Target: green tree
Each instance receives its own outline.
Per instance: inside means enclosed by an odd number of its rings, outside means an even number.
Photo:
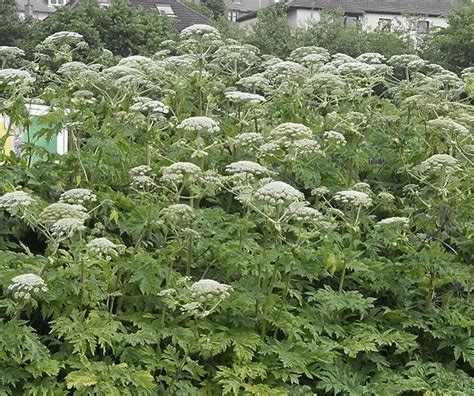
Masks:
[[[249,43],[259,48],[263,53],[275,55],[281,57],[287,57],[291,51],[296,48],[296,38],[288,21],[287,12],[287,6],[278,4],[272,7],[267,7],[258,11],[257,20],[252,32],[250,34],[247,39]]]
[[[51,17],[37,23],[36,30],[36,43],[55,32],[65,30],[74,31],[82,34],[92,50],[98,50],[103,47],[108,49],[117,55],[126,56],[133,54],[150,55],[157,51],[161,42],[176,37],[172,18],[161,16],[158,12],[148,11],[135,7],[131,7],[127,0],[114,0],[109,7],[100,8],[97,1],[89,0],[76,7],[62,7]]]
[[[22,21],[19,17],[18,10],[15,0],[0,0],[0,45],[4,45],[13,46],[18,44],[18,40],[22,38],[26,28],[26,23]]]
[[[434,31],[427,40],[425,44],[425,57],[457,72],[463,69],[474,65],[474,3],[456,9],[454,13],[448,17],[448,27]]]
[[[224,0],[202,0],[202,4],[210,10],[214,19],[216,19],[220,17],[225,16],[226,10],[226,6]]]

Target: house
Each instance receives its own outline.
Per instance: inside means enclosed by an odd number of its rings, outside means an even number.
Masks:
[[[421,34],[427,33],[431,27],[447,27],[447,22],[445,18],[462,0],[295,0],[286,2],[288,19],[291,26],[296,27],[305,27],[320,20],[321,11],[343,11],[346,24],[359,24],[367,30],[373,30],[377,28],[383,28],[390,29],[398,27],[403,28],[415,27],[416,33]],[[237,18],[240,27],[248,30],[255,24],[257,16],[256,11]]]
[[[154,11],[158,11],[161,15],[175,19],[175,28],[179,31],[194,24],[209,24],[208,18],[204,16],[184,3],[178,0],[129,0],[130,4],[135,7],[141,7],[146,10]],[[20,14],[25,17],[31,17],[37,19],[43,19],[54,13],[57,7],[63,6],[67,4],[71,6],[76,6],[84,0],[17,0]],[[110,0],[97,0],[100,6],[105,7],[110,6]]]
[[[276,2],[273,0],[225,0],[226,5],[228,12],[228,19],[232,22],[236,22],[238,18],[256,11],[261,8],[268,6]]]

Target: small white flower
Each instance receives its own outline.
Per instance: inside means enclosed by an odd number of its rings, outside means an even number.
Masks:
[[[48,289],[43,279],[39,275],[29,273],[16,276],[11,280],[11,284],[7,288],[12,291],[14,298],[18,299],[21,298],[28,299],[31,297],[31,293],[43,292],[47,292]]]
[[[384,226],[409,227],[409,219],[406,217],[389,217],[391,218],[386,218],[379,221],[376,225],[377,227]]]
[[[461,135],[467,136],[470,134],[469,129],[462,125],[449,118],[445,117],[440,117],[433,120],[428,121],[427,124],[433,128],[449,134],[456,135]]]
[[[207,300],[211,300],[215,298],[223,299],[229,296],[231,291],[232,291],[232,287],[228,285],[222,284],[214,280],[210,279],[202,279],[194,283],[193,283],[190,289],[192,297],[200,302],[204,302]]]
[[[181,40],[195,39],[202,38],[209,40],[219,40],[221,36],[217,29],[211,26],[204,24],[195,24],[186,28],[181,31],[180,36]]]
[[[383,64],[386,59],[384,56],[378,53],[365,53],[360,55],[355,59],[358,61],[370,64]]]
[[[28,85],[34,83],[35,79],[32,74],[27,71],[18,69],[0,69],[0,84],[4,83],[8,86],[23,84]]]
[[[288,184],[280,181],[273,181],[266,184],[255,192],[255,198],[263,201],[271,205],[290,203],[295,202],[299,202],[304,200],[304,194]]]
[[[328,131],[324,132],[323,136],[327,141],[343,146],[347,143],[345,138],[344,135],[338,132],[334,131]]]
[[[19,48],[18,47],[6,46],[0,46],[0,58],[6,57],[4,58],[11,57],[9,58],[23,57],[25,56],[25,52]]]
[[[28,207],[30,205],[34,202],[33,198],[32,198],[26,193],[22,191],[15,191],[6,193],[0,197],[0,209],[6,209],[10,214],[14,215],[20,212],[22,208]]]
[[[68,238],[72,236],[75,232],[79,232],[85,230],[86,228],[84,225],[84,219],[70,218],[63,218],[56,221],[50,228],[52,235],[57,238]]]
[[[202,133],[212,135],[214,135],[220,132],[220,128],[217,122],[211,118],[203,116],[198,116],[196,117],[190,117],[185,119],[178,124],[177,128],[182,130],[188,133]]]
[[[391,202],[395,201],[395,196],[393,194],[386,192],[380,192],[378,195],[379,198],[385,201]]]
[[[334,199],[342,204],[355,205],[353,206],[369,207],[372,205],[372,201],[370,197],[366,193],[358,191],[351,190],[342,191],[338,192],[334,195]]]
[[[162,102],[145,97],[136,97],[134,105],[130,106],[130,110],[138,112],[145,114],[158,115],[163,115],[169,113],[169,108],[164,104]]]
[[[177,293],[175,289],[173,288],[166,288],[168,289],[164,289],[157,293],[157,296],[162,297],[174,295]]]
[[[92,253],[96,255],[104,256],[108,257],[113,256],[117,256],[119,253],[119,251],[124,249],[124,245],[118,245],[104,237],[95,238],[90,241],[87,245],[87,249]]]
[[[310,154],[316,154],[320,152],[320,143],[312,139],[299,139],[294,141],[290,144],[290,149],[295,152],[293,153],[296,155],[301,154],[305,155]]]
[[[311,194],[317,197],[323,196],[329,194],[330,191],[329,188],[328,188],[324,186],[319,186],[321,187],[314,188],[311,192]]]
[[[75,204],[84,205],[90,203],[95,202],[97,199],[96,195],[92,193],[92,191],[87,189],[80,188],[73,189],[63,192],[58,201],[70,204]]]
[[[257,94],[249,93],[238,91],[231,91],[224,94],[226,98],[234,102],[241,103],[257,104],[265,102],[267,100],[262,96]]]
[[[192,316],[199,316],[203,310],[203,305],[197,302],[191,302],[181,306],[180,309],[183,313],[184,314]]]
[[[356,183],[352,186],[353,190],[359,191],[363,192],[367,194],[371,194],[372,193],[371,188],[369,184],[364,182],[360,182]]]

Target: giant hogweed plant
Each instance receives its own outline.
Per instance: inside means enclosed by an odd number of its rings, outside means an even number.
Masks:
[[[114,66],[74,62],[74,51],[87,49],[79,35],[67,31],[47,38],[33,63],[22,61],[20,49],[3,47],[0,73],[1,111],[12,120],[1,142],[32,124],[25,105],[38,102],[51,106],[39,134],[50,139],[62,127],[69,131],[70,151],[60,157],[32,144],[17,145],[14,153],[2,152],[0,209],[1,319],[0,387],[2,394],[64,395],[173,395],[470,395],[474,362],[472,290],[473,224],[473,102],[465,82],[472,78],[472,70],[466,70],[461,78],[413,55],[395,56],[387,60],[379,54],[363,54],[356,58],[315,47],[297,48],[287,60],[259,55],[257,48],[222,39],[216,29],[198,24],[183,31],[179,42],[165,42],[155,57],[129,56]],[[50,57],[60,68],[48,69]]]

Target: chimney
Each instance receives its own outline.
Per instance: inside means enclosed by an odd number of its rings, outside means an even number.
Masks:
[[[32,0],[27,0],[25,6],[25,19],[32,19],[34,15],[34,11],[32,2],[30,1]]]

